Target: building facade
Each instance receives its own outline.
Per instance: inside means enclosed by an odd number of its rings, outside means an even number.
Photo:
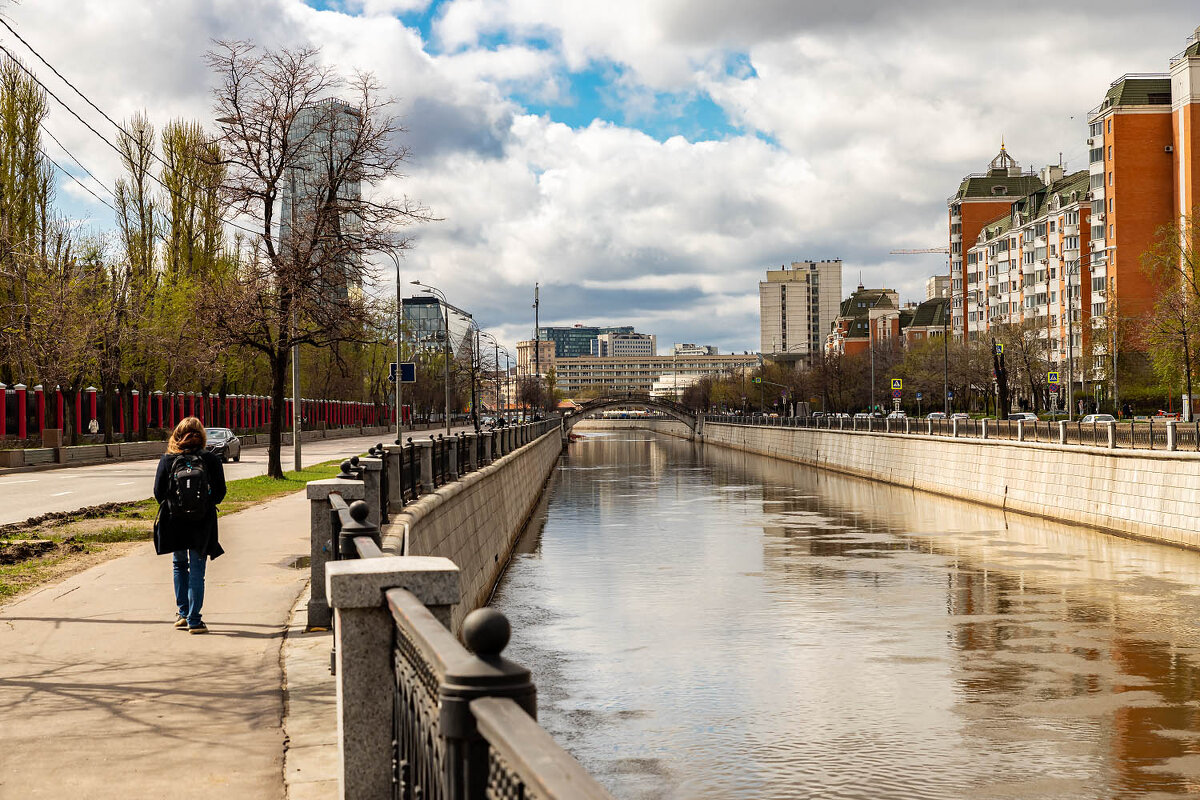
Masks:
[[[1041,186],[1038,176],[1023,171],[1019,163],[1010,155],[1002,143],[999,153],[992,159],[986,172],[969,174],[963,178],[957,192],[948,199],[951,317],[954,335],[962,337],[968,315],[963,312],[973,301],[966,295],[981,288],[969,284],[964,254],[969,244],[975,242],[982,228],[1008,212],[1012,202]]]
[[[913,312],[900,308],[899,293],[891,289],[867,289],[860,284],[855,291],[841,303],[838,313],[824,341],[825,352],[830,355],[853,355],[867,352],[872,344],[878,346],[885,343],[898,347],[902,342],[902,331]]]
[[[331,213],[325,210],[333,202],[356,204],[361,200],[361,186],[355,165],[350,161],[354,156],[354,144],[363,120],[358,109],[340,100],[330,98],[301,109],[296,116],[287,141],[296,153],[295,163],[284,171],[279,216],[279,242],[285,252],[298,247],[297,256],[311,263],[319,263],[331,257],[320,253],[343,237],[351,238],[362,231],[361,220],[352,212]],[[345,297],[350,287],[362,286],[362,264],[356,246],[348,245],[346,254],[334,253],[325,273],[314,278],[329,283],[329,290]]]
[[[719,352],[717,346],[707,345],[700,345],[689,343],[674,343],[672,349],[672,355],[715,355]]]
[[[760,351],[782,361],[790,357],[804,364],[820,352],[838,312],[841,296],[842,261],[835,260],[792,262],[790,266],[767,270],[766,280],[759,283],[760,305]]]
[[[1090,265],[1082,255],[1088,251],[1090,229],[1089,171],[1083,170],[1064,176],[1061,166],[1049,166],[1039,174],[1043,187],[1013,202],[1008,213],[985,226],[967,251],[966,335],[970,340],[993,335],[997,326],[1022,326],[1042,341],[1050,362],[1063,374],[1063,381],[1095,379],[1089,374],[1088,321],[1096,309]]]
[[[615,357],[626,356],[652,356],[657,354],[656,335],[633,333],[602,333],[592,340],[590,355],[604,357],[611,356]]]
[[[949,275],[936,275],[928,278],[926,282],[926,288],[925,299],[928,300],[950,295],[951,279]]]
[[[556,386],[570,398],[581,392],[650,393],[656,380],[669,373],[678,374],[681,387],[685,381],[706,376],[733,376],[758,366],[759,360],[757,354],[681,356],[599,357],[555,358]]]
[[[545,339],[518,341],[517,346],[517,375],[521,377],[528,377],[533,375],[538,368],[543,376],[555,367],[556,357],[556,343]],[[537,351],[538,356],[534,358]]]
[[[444,304],[436,296],[418,295],[402,299],[404,339],[406,353],[443,352],[446,335],[443,330],[448,326],[450,347],[455,358],[469,357],[473,351],[472,333],[474,322],[470,314],[450,304]]]
[[[561,358],[587,356],[592,353],[592,340],[603,334],[635,334],[634,326],[597,327],[577,324],[569,327],[539,327],[537,338],[553,342],[555,346],[555,356]]]

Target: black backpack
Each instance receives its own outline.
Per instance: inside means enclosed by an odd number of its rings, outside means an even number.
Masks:
[[[200,453],[185,453],[176,456],[171,468],[170,509],[172,516],[178,519],[195,520],[201,519],[208,513],[210,492],[208,475]]]

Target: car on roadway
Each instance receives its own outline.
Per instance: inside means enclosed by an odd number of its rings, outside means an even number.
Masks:
[[[969,414],[965,412],[955,412],[950,415],[950,420],[969,420]]]
[[[1099,413],[1085,415],[1080,421],[1083,424],[1098,424],[1102,423],[1115,422],[1116,420],[1112,414]]]
[[[1035,413],[1029,412],[1019,412],[1017,413],[1011,414],[1006,418],[1009,420],[1015,420],[1038,421],[1038,417]]]
[[[223,463],[232,460],[239,463],[241,452],[241,441],[231,429],[225,428],[205,428],[206,440],[206,450],[219,457]]]
[[[906,419],[907,415],[905,411],[899,410],[894,410],[887,415],[887,419]]]
[[[926,419],[931,420],[943,420],[948,419],[947,413],[941,412],[931,412],[926,415]]]

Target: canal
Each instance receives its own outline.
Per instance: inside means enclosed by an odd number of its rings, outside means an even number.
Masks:
[[[1200,792],[1200,554],[1125,539],[642,431],[592,432],[571,445],[492,602],[513,622],[513,641],[506,655],[530,667],[539,685],[539,719],[549,731],[619,798],[1147,798]]]

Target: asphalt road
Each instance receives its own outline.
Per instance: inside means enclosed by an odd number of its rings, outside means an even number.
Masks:
[[[108,502],[135,501],[151,497],[158,460],[152,459],[10,474],[0,477],[0,524],[17,522],[48,512],[71,511]],[[370,437],[348,438],[304,442],[302,448],[303,463],[307,465],[360,453],[381,440],[380,435]],[[240,462],[225,464],[226,480],[265,475],[267,467],[267,447],[244,448]],[[292,448],[284,447],[282,455],[284,470],[292,469]],[[427,436],[428,432],[421,431],[418,435]]]

